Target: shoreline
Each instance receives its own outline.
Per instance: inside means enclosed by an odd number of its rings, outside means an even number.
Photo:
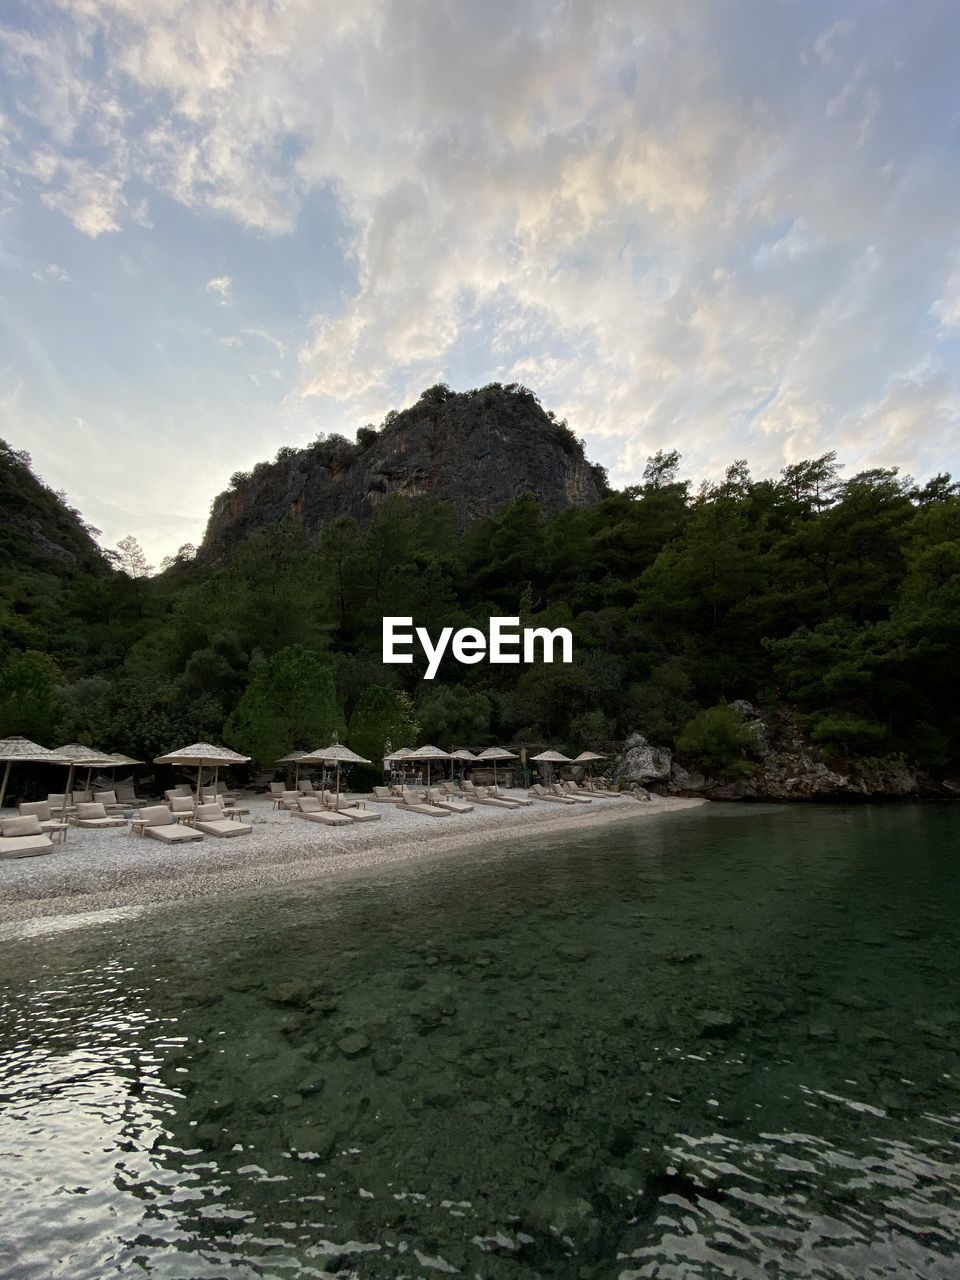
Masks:
[[[368,804],[367,811],[382,812],[382,821],[345,828],[320,827],[271,808],[270,801],[257,797],[247,800],[253,832],[228,840],[213,837],[172,848],[120,828],[100,831],[71,828],[66,844],[51,855],[0,862],[0,927],[22,925],[33,921],[155,906],[234,892],[276,888],[423,861],[496,842],[516,841],[582,830],[595,831],[618,821],[635,821],[687,811],[710,803],[698,798],[654,797],[646,803],[627,795],[621,799],[595,798],[590,807],[541,804],[515,810],[476,806],[472,813],[441,818],[394,812],[394,806]],[[3,939],[20,933],[2,928]]]

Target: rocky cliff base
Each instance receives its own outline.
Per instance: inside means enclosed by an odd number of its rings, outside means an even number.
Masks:
[[[671,750],[650,744],[640,733],[629,736],[614,768],[624,785],[645,789],[664,795],[701,797],[713,800],[800,801],[869,801],[960,797],[960,786],[956,781],[935,778],[904,762],[854,761],[840,769],[828,766],[817,749],[804,738],[792,713],[782,709],[760,716],[752,705],[742,701],[734,704],[754,726],[754,745],[747,760],[731,774],[713,776],[675,758]]]

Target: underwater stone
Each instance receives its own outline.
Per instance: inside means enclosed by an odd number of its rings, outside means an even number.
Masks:
[[[361,1033],[353,1033],[345,1036],[336,1042],[338,1048],[347,1058],[355,1058],[367,1052],[370,1047],[370,1042],[366,1036]]]
[[[698,1017],[698,1035],[702,1038],[710,1037],[723,1038],[733,1035],[739,1027],[739,1022],[730,1012],[706,1009],[701,1011]]]

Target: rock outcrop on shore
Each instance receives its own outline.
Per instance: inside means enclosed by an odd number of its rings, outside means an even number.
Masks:
[[[273,463],[260,463],[250,474],[236,476],[230,489],[216,497],[198,559],[209,562],[224,559],[246,536],[293,514],[312,539],[336,517],[349,516],[364,525],[389,497],[450,503],[463,524],[495,513],[521,494],[533,494],[548,512],[597,503],[606,491],[605,473],[586,459],[581,443],[566,425],[553,419],[529,389],[494,385],[458,394],[444,387],[429,388],[411,408],[387,415],[381,430],[362,428],[355,443],[334,435],[307,448],[282,450]]]
[[[956,798],[960,792],[947,781],[936,779],[903,761],[850,761],[842,771],[825,762],[817,748],[804,738],[794,714],[782,707],[759,714],[750,702],[739,700],[730,704],[750,723],[754,737],[745,768],[734,776],[714,775],[700,771],[691,762],[678,760],[668,748],[654,746],[639,732],[629,736],[613,770],[625,786],[647,788],[660,794],[724,800],[791,801],[833,801],[937,798]]]

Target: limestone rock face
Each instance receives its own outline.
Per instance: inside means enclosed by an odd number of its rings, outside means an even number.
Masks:
[[[672,754],[668,749],[657,747],[649,743],[643,735],[636,733],[627,738],[623,752],[617,763],[616,774],[629,783],[639,783],[667,781],[670,777]]]
[[[410,409],[388,415],[381,431],[361,430],[356,444],[335,436],[302,450],[282,450],[276,462],[259,464],[250,475],[237,477],[231,488],[215,499],[198,559],[207,562],[223,559],[245,536],[293,514],[313,539],[334,518],[347,515],[365,524],[389,497],[450,502],[462,524],[491,515],[523,493],[533,494],[548,512],[599,502],[607,487],[603,470],[588,463],[578,440],[566,426],[553,420],[528,389],[495,385],[459,394],[442,387],[430,388]]]

